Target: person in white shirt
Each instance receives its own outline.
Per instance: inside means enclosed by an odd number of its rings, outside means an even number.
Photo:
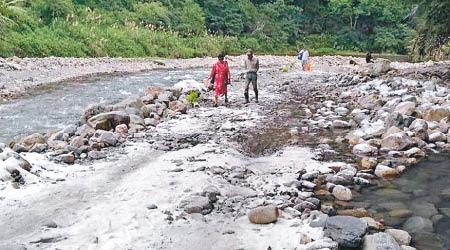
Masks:
[[[300,52],[301,56],[302,68],[305,72],[306,68],[309,58],[309,52],[306,47],[305,45],[304,47]]]

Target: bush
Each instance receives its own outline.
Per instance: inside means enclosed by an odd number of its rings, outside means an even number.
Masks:
[[[169,18],[170,13],[168,9],[159,2],[152,2],[150,3],[139,3],[134,6],[135,14],[139,22],[144,25],[151,25],[155,27],[168,27],[170,24],[170,16]]]
[[[49,23],[55,19],[61,18],[63,19],[70,15],[74,13],[74,6],[71,0],[42,0],[42,1],[36,3],[36,9],[40,15],[43,20],[48,23]]]

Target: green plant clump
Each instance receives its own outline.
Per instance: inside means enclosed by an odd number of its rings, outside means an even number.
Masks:
[[[189,103],[197,103],[201,101],[200,94],[200,92],[198,91],[193,91],[191,92],[190,92],[186,99]]]

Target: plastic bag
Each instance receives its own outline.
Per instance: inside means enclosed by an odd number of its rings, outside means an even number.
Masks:
[[[308,62],[306,66],[306,70],[309,71],[311,70],[311,64]]]

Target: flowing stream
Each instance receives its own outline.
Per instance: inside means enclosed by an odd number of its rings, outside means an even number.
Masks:
[[[435,250],[450,249],[450,187],[449,183],[450,171],[450,154],[432,154],[417,165],[412,167],[402,174],[399,178],[381,185],[369,188],[363,189],[356,199],[355,203],[365,207],[376,218],[384,218],[384,225],[406,230],[412,235],[413,246],[420,250]]]
[[[35,90],[30,96],[16,100],[6,104],[0,105],[0,142],[6,143],[34,133],[47,132],[53,130],[60,129],[69,124],[76,122],[80,117],[83,111],[88,105],[93,103],[112,104],[118,102],[128,96],[133,95],[143,96],[146,87],[151,86],[170,87],[181,80],[192,79],[199,81],[208,76],[209,69],[202,69],[176,70],[171,71],[165,70],[156,70],[143,73],[119,75],[106,75],[94,77],[87,80],[79,81],[69,81],[59,84],[55,84]]]

